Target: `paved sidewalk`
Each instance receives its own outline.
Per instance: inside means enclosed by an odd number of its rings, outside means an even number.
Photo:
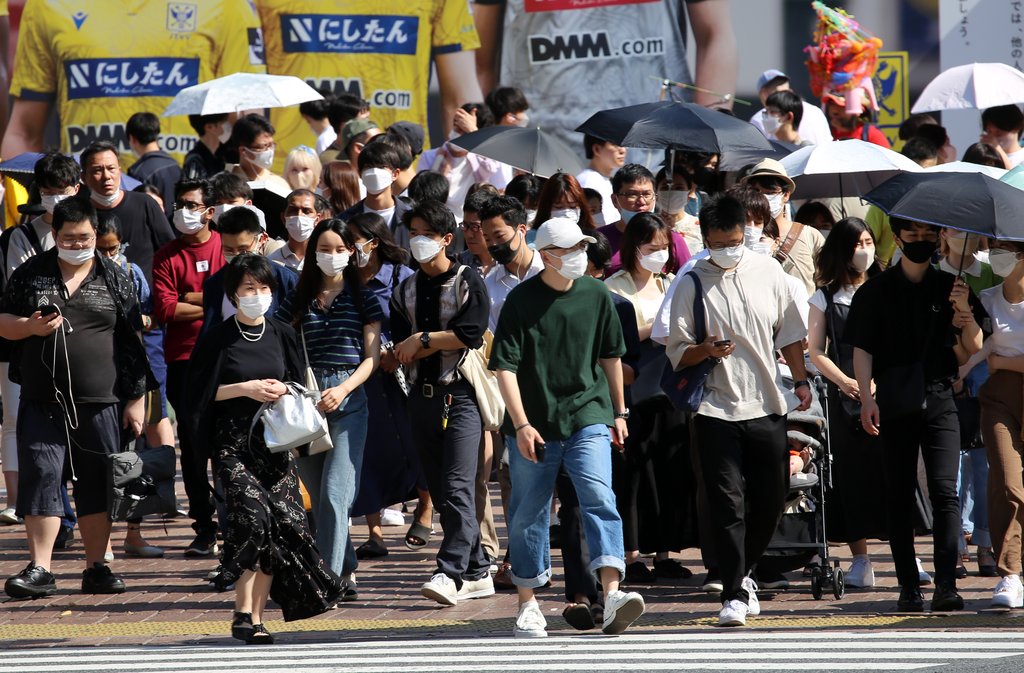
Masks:
[[[120,551],[125,524],[115,525],[113,569],[125,578],[129,591],[120,596],[91,596],[78,593],[85,556],[80,539],[72,549],[54,555],[58,594],[47,599],[16,601],[0,594],[0,640],[4,647],[226,643],[234,592],[216,593],[203,580],[217,560],[184,559],[182,552],[193,536],[187,519],[146,521],[143,528],[149,541],[166,549],[163,560],[125,559]],[[410,552],[402,543],[404,528],[385,528],[389,557],[362,563],[357,575],[361,599],[314,619],[284,624],[277,610],[271,610],[268,629],[282,635],[278,642],[331,642],[345,639],[499,636],[510,636],[516,608],[515,592],[499,592],[496,596],[442,608],[420,596],[418,587],[432,575],[438,535],[424,551]],[[791,589],[773,594],[761,591],[762,616],[750,621],[751,628],[921,629],[1024,628],[1024,611],[1005,612],[987,609],[995,579],[976,577],[976,564],[970,564],[971,577],[958,583],[968,606],[962,614],[895,615],[896,578],[886,545],[875,544],[870,548],[878,583],[874,590],[851,590],[838,602],[829,593],[817,602],[800,572],[790,573]],[[631,631],[648,632],[712,629],[720,606],[715,599],[699,590],[703,572],[696,549],[679,556],[696,574],[690,580],[632,588],[643,593],[649,610]],[[27,562],[22,526],[0,526],[0,578],[19,573]],[[552,633],[574,634],[559,616],[563,606],[560,558],[556,550],[554,586],[539,595]],[[931,568],[930,541],[918,540],[918,550],[927,570]],[[366,539],[366,527],[356,520],[353,530],[357,545]],[[850,554],[844,546],[833,549],[848,566]],[[492,494],[496,515],[501,516],[500,501],[492,483]]]

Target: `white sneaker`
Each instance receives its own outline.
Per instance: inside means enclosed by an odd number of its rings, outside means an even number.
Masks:
[[[740,586],[748,592],[747,614],[751,616],[758,616],[760,613],[760,609],[759,600],[756,594],[758,588],[757,585],[752,578],[748,576],[743,578]]]
[[[859,555],[854,557],[853,561],[844,576],[845,586],[853,588],[869,588],[874,586],[875,582],[875,578],[871,562],[867,555]]]
[[[381,510],[381,525],[385,527],[401,527],[405,525],[405,519],[403,514],[400,510],[388,509],[386,508]]]
[[[919,558],[915,558],[916,563],[919,576],[919,584],[922,586],[928,585],[932,583],[932,577],[925,571],[921,562]]]
[[[425,597],[433,600],[442,605],[453,606],[457,604],[457,596],[458,592],[454,581],[449,577],[442,573],[435,573],[429,581],[421,586],[421,594]]]
[[[706,593],[721,593],[724,589],[723,581],[716,575],[712,575],[709,572],[701,586],[701,590]]]
[[[514,637],[519,638],[542,638],[547,636],[546,629],[546,621],[535,599],[520,605],[513,633]]]
[[[636,592],[624,592],[619,589],[608,594],[605,599],[604,616],[602,632],[609,635],[615,635],[623,632],[645,612],[645,604],[643,598]]]
[[[742,626],[746,626],[746,617],[748,613],[748,605],[739,600],[732,599],[724,604],[720,612],[718,625],[722,627]]]
[[[15,509],[12,506],[0,511],[0,524],[14,525],[23,523],[23,519],[17,517]]]
[[[494,595],[495,591],[492,577],[488,574],[481,578],[474,580],[463,580],[463,584],[457,593],[457,600],[479,598]]]
[[[1024,585],[1018,575],[1011,575],[1001,578],[994,591],[991,603],[992,607],[1016,608],[1020,608],[1024,607]]]

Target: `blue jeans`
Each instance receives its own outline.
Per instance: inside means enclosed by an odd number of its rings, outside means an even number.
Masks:
[[[612,474],[610,433],[605,425],[590,425],[579,430],[566,440],[547,440],[544,461],[534,464],[521,455],[513,437],[505,437],[512,485],[509,507],[508,543],[515,585],[527,588],[537,588],[545,585],[551,577],[549,538],[550,510],[552,494],[560,466],[564,468],[576,489],[582,523],[591,561],[588,568],[593,573],[604,567],[616,568],[621,576],[625,572],[622,524],[611,486]]]
[[[333,447],[329,452],[298,459],[297,463],[300,477],[310,495],[315,520],[317,545],[325,563],[338,575],[350,575],[357,568],[357,560],[349,536],[348,518],[357,492],[366,438],[368,418],[367,397],[361,385],[346,397],[339,408],[327,415]],[[336,386],[350,377],[351,371],[313,368],[322,390]]]

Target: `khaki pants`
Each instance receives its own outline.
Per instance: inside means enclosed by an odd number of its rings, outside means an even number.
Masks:
[[[483,432],[481,438],[475,496],[476,500],[476,513],[480,529],[481,545],[488,557],[493,561],[497,559],[500,549],[499,539],[494,521],[490,496],[487,484],[493,463],[496,433]]]
[[[1024,408],[1024,376],[1019,373],[1002,370],[994,373],[979,391],[982,431],[990,465],[988,489],[989,523],[998,570],[1001,576],[1020,575],[1022,570],[1021,553],[1024,524],[1024,467],[1021,460],[1024,441],[1021,437]]]

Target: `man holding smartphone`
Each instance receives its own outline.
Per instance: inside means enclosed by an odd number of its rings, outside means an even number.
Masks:
[[[754,582],[748,575],[768,545],[782,513],[788,485],[787,405],[775,353],[780,349],[791,369],[800,411],[808,408],[812,399],[804,366],[802,342],[807,329],[792,298],[781,266],[771,258],[753,253],[744,247],[745,208],[738,199],[725,194],[700,210],[700,227],[710,257],[698,261],[692,270],[701,281],[706,317],[706,339],[698,344],[694,321],[695,283],[684,277],[671,298],[666,353],[675,368],[691,367],[712,357],[719,360],[706,380],[703,400],[694,417],[696,448],[700,465],[699,474],[706,492],[723,588],[719,626],[740,626],[760,611]]]
[[[515,637],[546,637],[546,621],[534,597],[534,590],[550,580],[549,518],[552,493],[557,475],[563,464],[576,489],[591,560],[589,570],[599,578],[605,593],[604,634],[620,634],[645,611],[641,595],[618,590],[625,569],[622,526],[611,487],[611,442],[621,449],[627,436],[621,357],[626,352],[621,327],[608,290],[598,281],[585,275],[589,264],[585,247],[596,239],[585,235],[573,220],[558,218],[546,221],[538,230],[535,244],[545,270],[516,286],[508,295],[497,322],[490,365],[496,372],[507,413],[502,429],[508,450],[512,485],[508,526],[513,578],[519,592],[519,611],[514,630]]]

